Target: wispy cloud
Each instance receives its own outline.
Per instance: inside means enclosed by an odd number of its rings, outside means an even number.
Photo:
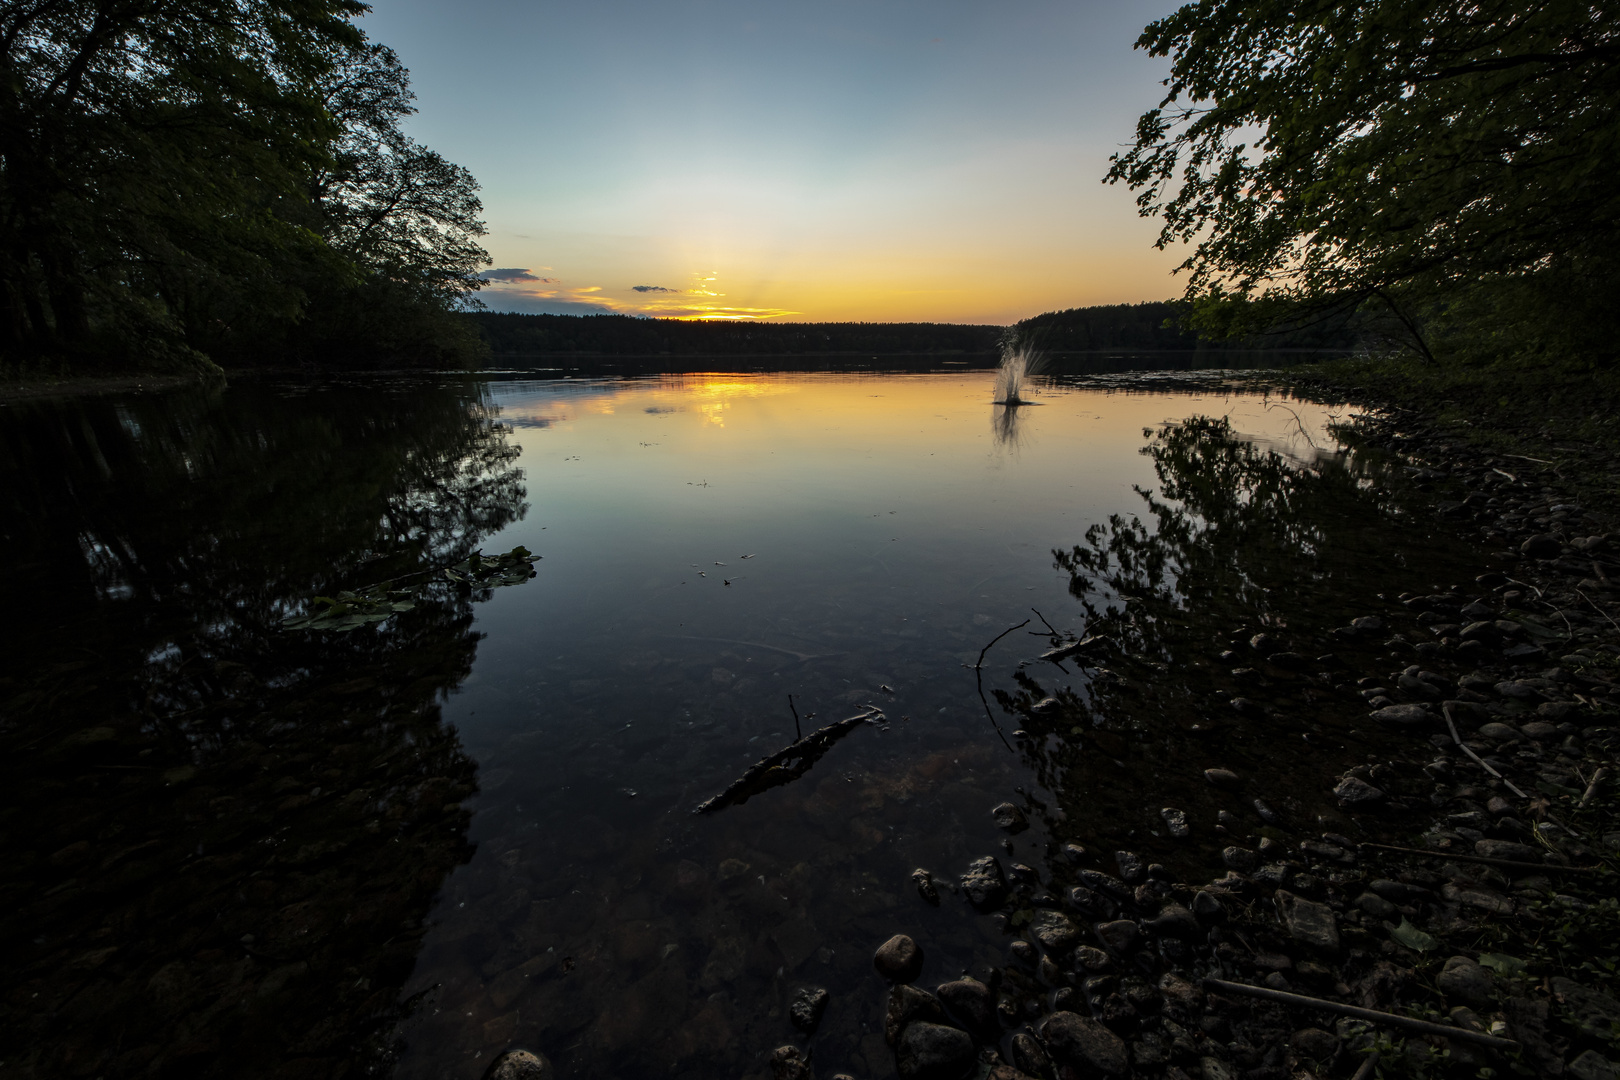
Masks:
[[[484,280],[494,283],[555,283],[558,279],[542,277],[535,275],[527,268],[497,268],[482,272],[479,276]]]
[[[527,270],[494,270],[484,275],[492,287],[481,295],[485,304],[493,310],[553,314],[615,314],[685,320],[759,321],[803,314],[789,309],[730,305],[721,302],[725,294],[714,288],[717,275],[694,275],[692,288],[676,289],[653,285],[632,285],[624,296],[612,296],[600,285],[573,286],[563,284],[561,279],[536,277]]]

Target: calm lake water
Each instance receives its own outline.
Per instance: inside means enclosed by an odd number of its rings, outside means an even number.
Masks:
[[[912,933],[928,955],[923,984],[1002,965],[1016,928],[947,891],[937,908],[918,898],[913,869],[950,882],[986,853],[1061,888],[1060,844],[1139,851],[1193,881],[1219,873],[1217,810],[1255,814],[1202,782],[1211,764],[1253,776],[1292,822],[1343,829],[1324,780],[1377,748],[1358,698],[1334,687],[1331,631],[1378,593],[1430,587],[1480,559],[1430,528],[1402,471],[1335,442],[1343,409],[1124,378],[1052,380],[1022,409],[993,406],[991,374],[697,374],[600,381],[520,378],[241,384],[209,391],[21,404],[0,411],[6,669],[3,681],[3,1074],[477,1077],[493,1055],[515,1044],[547,1053],[565,1077],[767,1076],[770,1050],[798,1040],[787,1006],[807,986],[831,992],[812,1046],[818,1074],[893,1075],[871,949],[895,932]],[[804,731],[877,707],[800,776],[708,815],[693,810],[797,736],[789,695]],[[388,581],[415,606],[349,633],[283,630],[314,598]],[[428,571],[521,545],[540,558],[524,584],[471,590]],[[1300,675],[1257,674],[1223,653],[1262,631],[1300,642]],[[1069,633],[1111,642],[1084,666],[1035,659]],[[1011,800],[1032,826],[1009,837],[989,811]],[[1186,810],[1193,839],[1165,835],[1163,807]],[[1263,683],[1269,707],[1245,713],[1230,702]]]

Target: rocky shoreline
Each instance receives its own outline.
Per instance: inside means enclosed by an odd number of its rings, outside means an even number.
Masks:
[[[1613,807],[1620,628],[1614,620],[1620,564],[1609,518],[1571,501],[1553,465],[1479,454],[1412,414],[1387,409],[1360,417],[1350,439],[1395,453],[1441,515],[1478,530],[1503,568],[1425,595],[1401,595],[1352,614],[1334,636],[1382,643],[1382,670],[1322,672],[1337,694],[1363,698],[1372,720],[1407,734],[1406,751],[1326,781],[1364,840],[1280,819],[1262,796],[1263,781],[1211,766],[1205,778],[1229,793],[1235,810],[1194,826],[1226,834],[1225,875],[1204,884],[1185,882],[1133,852],[1090,852],[1070,843],[1044,871],[983,856],[953,885],[921,870],[913,877],[924,902],[957,890],[979,912],[997,912],[1010,934],[1005,965],[924,990],[912,984],[922,967],[919,947],[902,933],[878,948],[873,963],[891,985],[883,1031],[905,1080],[1063,1080],[1102,1075],[1194,1080],[1278,1080],[1299,1075],[1469,1075],[1524,1074],[1614,1080],[1620,1017],[1614,982],[1617,913],[1611,857],[1620,844],[1620,818]],[[1232,665],[1309,667],[1282,636],[1262,633],[1220,658]],[[778,1080],[816,1076],[809,1053],[788,1044],[770,1062]],[[1187,815],[1167,806],[1163,816],[1173,836]],[[1017,829],[1016,807],[1001,806],[997,822]]]

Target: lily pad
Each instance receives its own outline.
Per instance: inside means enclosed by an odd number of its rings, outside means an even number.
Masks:
[[[1391,930],[1391,937],[1396,943],[1414,951],[1423,952],[1435,949],[1439,944],[1437,939],[1413,925],[1404,917],[1399,925]]]

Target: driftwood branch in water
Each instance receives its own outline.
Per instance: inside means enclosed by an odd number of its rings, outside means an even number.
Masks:
[[[1106,639],[1099,635],[1093,635],[1078,641],[1052,649],[1040,655],[1039,659],[1056,662],[1105,643]]]
[[[748,798],[797,779],[809,770],[837,741],[863,723],[884,719],[884,712],[874,706],[868,706],[866,711],[823,727],[757,762],[722,792],[701,804],[693,812],[699,814],[712,813],[730,805],[745,803]]]

